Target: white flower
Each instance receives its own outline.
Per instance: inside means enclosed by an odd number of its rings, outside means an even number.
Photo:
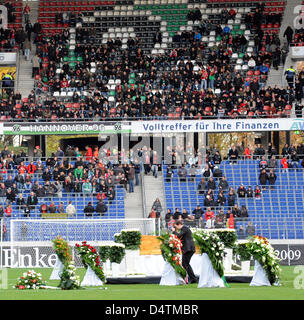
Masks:
[[[122,229],[121,232],[140,232],[140,230],[135,228],[133,229]]]
[[[219,256],[219,254],[220,253],[216,252],[216,256]]]

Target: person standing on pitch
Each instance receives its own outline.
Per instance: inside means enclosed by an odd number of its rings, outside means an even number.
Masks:
[[[187,273],[188,279],[188,283],[197,283],[197,279],[190,265],[190,261],[192,257],[195,252],[195,246],[190,228],[184,225],[182,221],[178,220],[179,221],[176,221],[174,226],[172,229],[172,233],[174,234],[181,240],[182,244],[182,253],[183,251],[182,260],[182,265],[186,271]]]

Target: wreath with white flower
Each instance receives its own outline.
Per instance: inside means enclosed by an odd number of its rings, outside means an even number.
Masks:
[[[192,229],[193,237],[202,254],[205,253],[207,254],[215,271],[216,271],[222,279],[224,275],[224,269],[223,260],[225,256],[225,251],[224,253],[225,246],[218,235],[213,232],[207,232],[201,229]]]
[[[102,268],[100,264],[99,256],[96,249],[88,244],[84,240],[81,245],[77,244],[75,245],[77,253],[79,254],[86,269],[88,268],[88,265],[90,267],[99,279],[103,282],[105,281],[105,276]]]
[[[216,229],[204,229],[205,232],[210,233],[215,233],[220,239],[224,244],[226,248],[234,249],[233,248],[237,239],[236,231],[235,229],[223,228],[218,228]],[[196,230],[195,228],[194,230]]]
[[[281,274],[281,269],[279,265],[279,259],[275,253],[274,249],[270,244],[267,238],[257,235],[252,237],[246,242],[241,243],[236,246],[234,252],[239,255],[241,260],[247,260],[251,255],[263,267],[270,283],[272,285],[279,282],[280,272]]]
[[[61,279],[59,286],[62,290],[67,290],[80,289],[80,278],[77,274],[76,276],[76,270],[75,263],[74,261],[70,261],[64,265],[64,268],[61,274],[60,275],[60,281]]]
[[[158,237],[157,237],[161,242],[161,247],[160,245],[162,255],[165,261],[167,261],[172,266],[176,273],[180,275],[183,279],[186,277],[186,270],[183,268],[182,263],[182,245],[181,241],[176,235],[167,233],[165,233]]]
[[[40,273],[38,273],[33,270],[29,270],[28,272],[24,272],[22,276],[17,279],[17,284],[13,287],[20,290],[29,289],[34,289],[34,290],[43,288],[43,287],[45,284]]]

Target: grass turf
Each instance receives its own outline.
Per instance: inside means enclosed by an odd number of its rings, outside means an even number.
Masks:
[[[108,290],[103,290],[99,287],[89,287],[82,290],[73,290],[69,291],[48,289],[32,290],[18,290],[13,288],[17,278],[29,269],[8,269],[8,289],[0,289],[0,300],[167,300],[174,297],[174,300],[304,300],[303,290],[295,289],[293,285],[293,281],[297,274],[293,273],[294,267],[282,267],[281,283],[281,287],[249,287],[249,283],[230,283],[231,288],[197,288],[197,284],[193,284],[186,286],[178,286],[172,287],[160,286],[156,284],[118,285],[105,285]],[[35,268],[34,270],[41,273],[48,286],[58,286],[59,281],[52,280],[48,280],[53,269],[39,268]],[[80,268],[76,270],[82,279],[86,270]]]

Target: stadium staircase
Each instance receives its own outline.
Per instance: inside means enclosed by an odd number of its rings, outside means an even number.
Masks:
[[[246,230],[247,222],[252,221],[256,229],[256,233],[272,239],[303,239],[304,223],[304,180],[303,169],[298,169],[298,172],[293,169],[289,169],[287,173],[281,172],[281,168],[276,170],[277,178],[275,189],[262,191],[261,199],[251,198],[236,198],[236,202],[240,208],[243,204],[247,207],[249,214],[249,221],[236,221],[238,231],[241,224]],[[164,181],[166,202],[166,206],[174,212],[176,208],[187,209],[190,214],[199,203],[203,209],[204,203],[204,196],[197,193],[197,186],[202,176],[197,175],[194,182],[180,182],[177,176],[177,171],[176,169],[171,183]],[[256,185],[259,185],[259,169],[257,160],[247,160],[237,162],[237,165],[230,165],[228,161],[223,161],[220,166],[230,185],[236,190],[243,183],[246,188],[250,185],[254,191]],[[215,191],[215,200],[217,199],[218,191],[218,187]],[[224,208],[226,214],[228,207],[227,202]],[[164,177],[165,177],[166,165],[163,166]]]
[[[142,189],[141,185],[139,186],[135,186],[134,184],[134,192],[132,193],[126,192],[125,205],[125,218],[134,219],[140,219],[144,217],[143,210],[143,202]]]
[[[146,203],[147,213],[148,214],[151,212],[152,206],[154,202],[158,197],[159,199],[163,209],[162,214],[163,219],[167,211],[166,210],[165,206],[164,189],[163,181],[160,171],[157,179],[155,178],[151,175],[145,175],[144,177],[145,191],[145,199]]]
[[[32,65],[31,60],[35,53],[36,47],[36,45],[35,45],[32,40],[31,44],[32,44],[32,48],[30,56],[30,61],[26,61],[24,55],[20,51],[19,58],[19,69],[17,83],[17,87],[16,89],[20,91],[20,92],[23,97],[27,97],[34,88],[34,79],[30,76],[32,76]],[[39,1],[35,0],[37,1],[31,0],[33,1],[20,1],[23,2],[23,7],[28,3],[31,9],[30,16],[30,20],[33,26],[36,21],[37,21],[38,17],[38,13]],[[33,33],[32,35],[32,39],[33,41]]]
[[[293,23],[294,19],[296,16],[294,13],[294,8],[299,5],[299,1],[295,0],[288,0],[285,7],[284,14],[281,24],[281,27],[279,33],[279,38],[281,42],[281,48],[285,42],[286,44],[287,42],[286,38],[282,37],[288,25],[290,25],[293,29]],[[285,62],[285,66],[279,66],[279,70],[275,70],[272,66],[271,68],[268,77],[266,86],[272,86],[272,87],[276,85],[285,87],[287,84],[287,82],[284,76],[285,69],[290,66],[290,63],[292,63],[290,55],[288,55]]]

